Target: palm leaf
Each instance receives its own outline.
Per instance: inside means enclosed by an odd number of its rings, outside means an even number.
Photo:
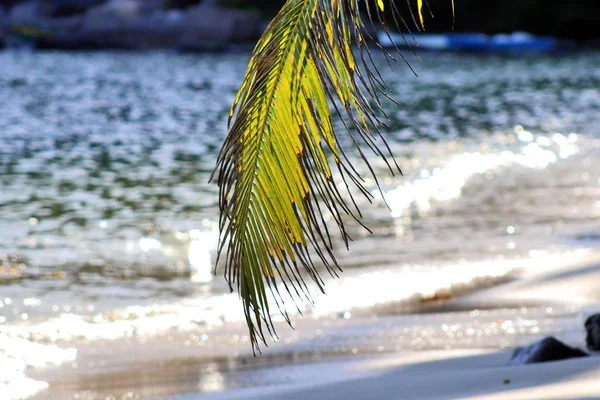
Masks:
[[[259,340],[265,343],[265,329],[274,336],[271,312],[274,304],[289,323],[279,285],[293,297],[311,297],[304,277],[309,277],[323,292],[324,284],[313,258],[317,258],[327,271],[335,276],[339,268],[334,255],[332,240],[323,213],[330,214],[347,246],[349,238],[343,220],[349,216],[358,220],[361,216],[349,188],[353,186],[370,199],[362,179],[345,154],[339,142],[340,132],[334,130],[334,116],[345,122],[346,133],[373,174],[364,151],[368,149],[384,159],[391,170],[398,169],[382,140],[386,153],[380,150],[377,113],[380,108],[379,95],[385,88],[368,52],[359,13],[359,0],[288,0],[262,36],[251,57],[245,78],[232,106],[228,123],[229,131],[218,158],[217,168],[221,214],[219,256],[225,252],[225,276],[232,290],[237,287],[241,297],[252,344],[257,348]],[[370,8],[367,0],[367,12],[383,23],[383,1],[379,0]],[[334,170],[340,175],[342,181],[334,182]],[[347,188],[348,196],[339,191],[340,184]]]
[[[423,14],[423,0],[417,0],[417,8],[419,17],[419,21],[421,29],[425,29]],[[455,22],[454,18],[455,12],[455,5],[454,0],[451,0],[452,12],[453,20],[452,25],[453,30],[454,28]]]
[[[419,17],[420,24],[423,29],[424,27],[424,20],[422,11],[423,7],[423,1],[421,0],[417,0],[417,6]]]

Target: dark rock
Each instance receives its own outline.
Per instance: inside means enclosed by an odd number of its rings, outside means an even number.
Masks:
[[[6,44],[6,39],[8,35],[8,20],[7,15],[4,9],[0,5],[0,49],[2,49]]]
[[[201,2],[201,0],[163,0],[163,6],[167,9],[184,9],[189,7],[194,6]]]
[[[142,9],[141,3],[135,0],[113,0],[105,4],[89,8],[85,14],[82,21],[81,30],[82,34],[93,34],[112,33],[118,31],[125,23],[140,18]]]
[[[588,317],[584,324],[586,332],[586,342],[587,348],[591,351],[600,351],[600,314],[595,314],[589,317]]]
[[[166,12],[160,8],[161,3],[157,1],[119,0],[114,0],[104,5],[91,8],[85,13],[78,36],[81,42],[86,43],[88,47],[107,48],[141,49],[154,48],[173,48],[177,44],[182,32],[181,23],[182,17],[179,9]]]
[[[25,1],[17,4],[10,10],[9,17],[11,24],[38,24],[43,17],[42,10],[38,1]]]
[[[528,346],[519,347],[515,349],[509,362],[508,365],[512,366],[562,360],[573,358],[587,357],[588,354],[577,348],[570,347],[553,337],[547,337],[539,341]]]
[[[35,46],[42,48],[88,49],[105,48],[135,49],[170,48],[197,51],[211,51],[228,49],[233,44],[255,42],[263,31],[261,15],[258,11],[229,9],[219,5],[220,0],[203,0],[188,8],[165,8],[166,0],[61,0],[60,2],[27,0],[15,5],[11,10],[6,29],[21,24],[29,29],[38,28],[42,31],[35,38]],[[2,19],[0,15],[0,37],[2,34]],[[175,4],[195,4],[184,2]]]
[[[84,15],[81,26],[81,33],[84,35],[101,34],[118,30],[121,25],[121,20],[112,10],[103,6],[97,6],[89,9]]]
[[[115,15],[120,18],[125,20],[130,19],[138,18],[141,14],[143,9],[143,2],[139,0],[112,0],[106,3],[102,6],[107,10],[111,11]]]
[[[2,37],[2,33],[5,27],[8,23],[8,16],[6,12],[2,6],[0,6],[0,38]]]
[[[217,5],[215,1],[206,0],[198,6],[188,8],[185,12],[182,22],[182,26],[185,33],[181,38],[180,47],[189,48],[215,48],[235,42],[255,41],[261,34],[261,18],[258,12],[243,10],[238,10],[223,8]]]
[[[140,10],[142,14],[148,15],[154,12],[160,11],[164,12],[165,10],[163,0],[144,0],[140,2]]]
[[[42,5],[44,14],[54,18],[60,18],[76,16],[84,14],[88,9],[94,6],[98,6],[107,0],[61,0],[59,1],[45,1]]]

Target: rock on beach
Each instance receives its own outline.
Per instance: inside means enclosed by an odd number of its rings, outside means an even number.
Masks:
[[[565,344],[553,337],[547,337],[528,346],[519,347],[515,349],[509,362],[511,366],[562,360],[573,358],[587,357],[589,355],[579,349],[571,347]]]
[[[38,47],[79,49],[85,48],[157,49],[164,48],[194,50],[198,51],[223,49],[233,44],[255,42],[262,32],[263,24],[259,11],[252,11],[232,9],[221,6],[219,1],[204,0],[191,5],[187,2],[182,5],[164,0],[66,0],[56,1],[44,0],[36,1],[30,0],[15,4],[9,11],[4,11],[0,6],[0,32],[4,32],[4,36],[18,36],[26,39]]]

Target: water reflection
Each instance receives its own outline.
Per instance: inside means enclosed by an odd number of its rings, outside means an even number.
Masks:
[[[220,391],[224,389],[224,379],[223,375],[219,369],[219,365],[215,363],[209,363],[201,373],[199,377],[198,389],[202,392],[207,392]]]
[[[189,232],[190,243],[188,249],[188,259],[192,267],[191,276],[192,282],[201,283],[209,283],[213,278],[214,263],[212,255],[216,249],[218,241],[218,231],[214,223],[212,227],[204,230],[194,229]],[[205,221],[204,225],[211,225],[209,221]]]
[[[421,169],[414,179],[403,178],[401,184],[394,188],[385,190],[384,196],[390,208],[391,217],[397,219],[396,226],[397,234],[403,235],[409,227],[411,213],[416,212],[422,217],[427,215],[430,209],[432,201],[440,202],[449,201],[460,197],[467,181],[475,175],[489,173],[501,167],[521,166],[534,169],[543,169],[554,163],[559,159],[566,159],[578,153],[577,141],[578,137],[575,133],[568,136],[556,133],[549,137],[541,135],[535,135],[525,130],[520,125],[515,128],[515,137],[518,141],[505,140],[494,142],[489,142],[480,147],[480,151],[473,152],[466,148],[464,152],[456,152],[457,143],[451,142],[448,146],[450,151],[443,156],[449,159],[436,161],[442,166],[437,166],[430,169]],[[372,195],[377,199],[382,200],[381,192],[375,190]],[[519,142],[525,143],[520,147]],[[448,158],[448,153],[453,154]]]
[[[55,345],[47,345],[33,342],[23,337],[14,337],[0,330],[0,392],[4,398],[11,399],[20,399],[28,397],[48,387],[48,383],[28,378],[25,374],[26,370],[30,368],[41,368],[58,365],[72,361],[76,358],[77,351],[72,348],[62,349]],[[10,299],[4,299],[4,304],[10,304]]]

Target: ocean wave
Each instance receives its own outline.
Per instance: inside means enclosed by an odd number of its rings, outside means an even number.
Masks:
[[[24,399],[48,387],[48,383],[31,379],[26,376],[27,368],[42,368],[59,365],[69,361],[75,360],[77,352],[75,348],[62,349],[55,345],[38,343],[29,339],[27,332],[23,335],[16,335],[8,333],[0,325],[0,391],[3,399],[10,400]]]
[[[114,340],[129,337],[147,338],[171,332],[181,332],[214,328],[230,322],[242,322],[244,318],[237,294],[222,294],[201,298],[187,299],[171,304],[156,304],[149,306],[133,306],[94,315],[81,315],[66,313],[43,321],[20,324],[0,325],[0,359],[1,371],[0,390],[8,394],[8,400],[22,399],[48,387],[48,383],[31,379],[26,376],[27,368],[41,368],[75,361],[78,352],[74,347],[60,348],[57,344],[69,345],[77,341]],[[312,287],[313,305],[307,301],[297,303],[299,311],[317,318],[338,315],[344,319],[352,318],[354,312],[371,309],[379,305],[400,304],[412,304],[451,297],[463,291],[485,287],[523,272],[530,271],[542,265],[547,268],[584,259],[588,253],[584,249],[566,252],[532,251],[528,257],[519,259],[503,259],[442,265],[425,265],[374,267],[364,270],[349,271],[339,279],[326,280],[327,295],[317,294],[316,287]],[[289,314],[296,315],[295,309],[288,307]],[[282,318],[274,314],[275,319]]]

